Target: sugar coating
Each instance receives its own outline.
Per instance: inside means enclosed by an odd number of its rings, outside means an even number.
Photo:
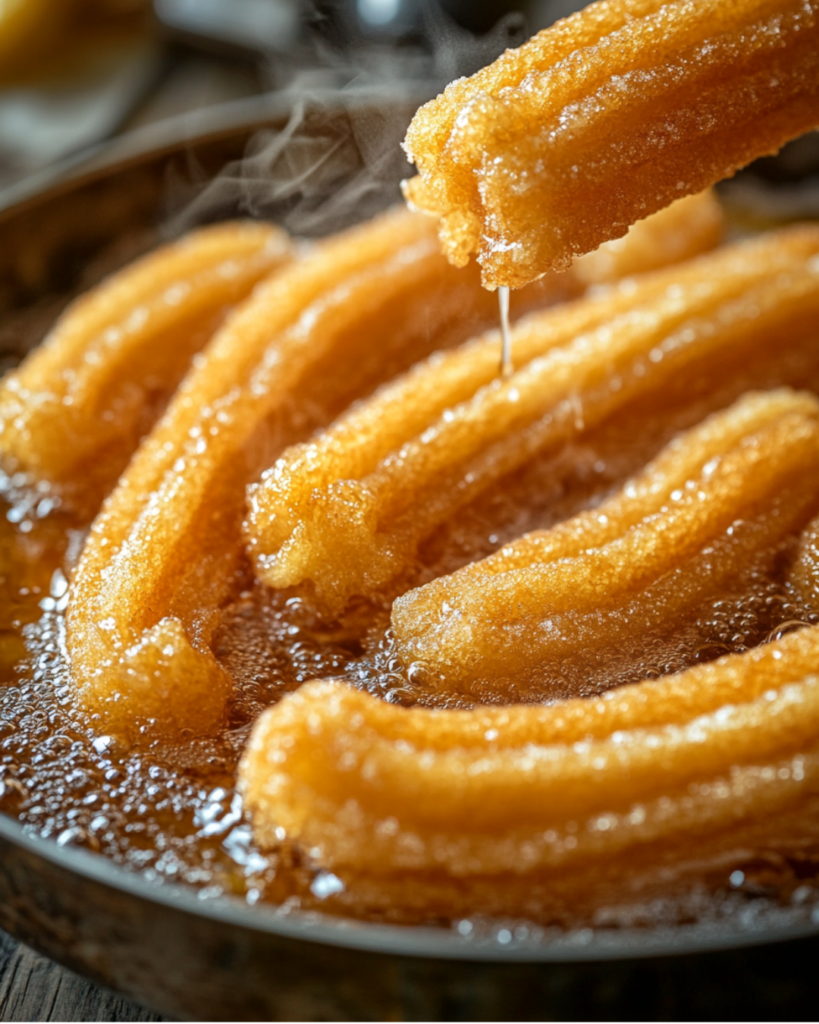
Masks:
[[[287,834],[325,868],[386,879],[440,874],[453,880],[552,872],[558,892],[596,864],[615,865],[693,834],[703,846],[727,830],[793,811],[819,793],[819,681],[815,676],[819,627],[811,626],[769,644],[655,681],[624,686],[597,700],[564,700],[549,706],[478,706],[467,712],[397,708],[336,682],[309,683],[260,716],[240,767],[240,786],[263,847]],[[605,642],[607,630],[646,629],[658,615],[666,621],[718,592],[757,555],[807,527],[789,573],[809,607],[817,592],[815,544],[819,447],[819,402],[811,396],[783,390],[749,395],[676,440],[637,478],[596,509],[504,548],[498,554],[397,600],[392,615],[400,647],[417,641],[411,655],[453,673],[513,671],[517,663],[561,657],[558,649]],[[789,842],[800,829],[794,821],[771,842]],[[605,613],[627,605],[630,617],[607,623]],[[514,636],[508,626],[511,615],[527,622]],[[540,632],[548,613],[550,634]]]
[[[683,372],[705,378],[726,360],[737,370],[749,355],[785,330],[795,337],[812,337],[819,304],[819,279],[805,264],[819,248],[819,231],[801,227],[732,246],[668,271],[660,271],[607,294],[526,318],[512,330],[515,374],[496,380],[498,341],[496,332],[448,355],[435,356],[340,418],[328,431],[286,453],[249,492],[248,544],[260,577],[277,588],[309,581],[330,614],[338,614],[354,595],[373,596],[412,562],[421,541],[471,500],[537,453],[561,448],[623,408],[664,391]],[[716,389],[723,378],[717,373],[710,384]]]
[[[399,597],[393,605],[392,624],[400,654],[408,664],[420,660],[439,678],[438,689],[446,689],[448,679],[467,689],[470,679],[511,678],[537,670],[544,661],[566,665],[575,653],[588,659],[590,647],[614,647],[630,635],[660,629],[668,632],[702,606],[724,594],[730,582],[773,562],[783,539],[802,530],[819,507],[819,485],[813,482],[819,450],[819,404],[813,396],[783,391],[750,394],[727,411],[712,416],[667,447],[645,470],[606,502],[547,531],[528,534],[493,555]]]
[[[819,124],[819,4],[816,0],[670,0],[602,0],[545,30],[472,77],[456,81],[414,116],[404,146],[420,174],[404,184],[408,203],[440,218],[440,239],[449,258],[459,266],[476,254],[487,287],[519,287],[551,269],[566,269],[574,258],[624,234],[628,226],[684,195],[699,191]]]
[[[737,830],[755,820],[796,811],[819,792],[819,680],[813,675],[819,650],[819,627],[812,626],[763,646],[658,680],[622,687],[602,699],[562,701],[551,706],[479,706],[467,712],[394,707],[336,682],[311,682],[260,716],[240,767],[240,787],[253,814],[256,836],[268,846],[283,832],[295,839],[324,867],[388,879],[392,873],[406,886],[414,873],[440,873],[456,880],[549,872],[558,891],[572,886],[572,873],[639,859],[646,848],[661,859],[664,846],[694,834],[703,849],[726,829]],[[598,553],[611,535],[659,525],[665,560],[701,540],[703,523],[716,524],[713,496],[704,498],[705,513],[686,538],[666,528],[667,513],[651,507],[671,496],[666,491],[693,472],[696,491],[721,478],[722,502],[731,490],[769,521],[795,510],[789,529],[801,529],[818,499],[817,487],[800,488],[817,456],[819,403],[812,397],[785,391],[749,396],[673,443],[636,482],[603,507],[608,523],[590,513],[535,539],[556,558]],[[636,584],[633,565],[624,564],[606,601],[617,600],[625,587]],[[795,455],[790,490],[769,475],[771,461],[785,465]],[[593,604],[600,597],[578,572],[575,605]],[[790,570],[795,579],[809,579],[813,562],[801,552]],[[528,562],[531,554],[525,543],[497,558]],[[475,616],[475,643],[498,641]],[[795,821],[771,842],[786,841],[800,829]],[[524,607],[530,596],[525,584],[515,598]],[[597,623],[592,623],[585,642],[597,639]],[[466,570],[477,579],[481,564]]]
[[[814,627],[783,635],[816,620],[818,516],[803,530],[815,492],[816,399],[773,389],[784,383],[819,391],[815,338],[817,230],[795,229],[676,268],[624,281],[553,313],[519,321],[515,337],[518,377],[497,385],[497,333],[423,363],[430,348],[451,346],[498,316],[474,269],[456,272],[440,257],[432,222],[400,212],[307,252],[239,309],[194,365],[164,421],[150,434],[93,530],[79,572],[73,573],[85,523],[52,515],[38,488],[6,512],[0,555],[9,584],[2,601],[9,628],[0,651],[0,809],[14,813],[28,830],[200,888],[202,899],[224,891],[280,904],[403,922],[457,921],[460,935],[478,926],[474,914],[516,915],[525,922],[491,925],[503,945],[544,925],[650,924],[761,912],[728,882],[763,854],[766,891],[808,921],[819,831]],[[342,503],[321,541],[329,555],[328,573],[304,578],[299,590],[273,590],[254,579],[240,533],[247,484],[270,466],[293,560],[315,557],[310,508],[327,505],[322,488],[371,480],[406,456],[421,490],[398,492],[403,523],[418,517],[417,535],[398,555],[399,575],[328,622],[318,589],[335,594],[338,553],[349,540]],[[491,667],[498,634],[483,643],[483,674],[399,657],[404,638],[388,627],[391,598],[432,579],[480,585],[502,620],[494,582],[540,563],[557,572],[539,598],[554,601],[569,643],[560,659],[545,658],[524,689]],[[702,196],[516,296],[519,311],[708,247],[720,219]],[[449,618],[454,605],[423,585],[395,605],[423,628],[426,608]],[[259,721],[240,777],[257,842],[234,787],[237,758],[250,724],[263,708],[300,687]],[[347,569],[379,564],[379,532],[347,546]],[[439,442],[440,471],[418,476],[422,454],[451,422],[462,426]],[[397,519],[384,490],[375,506],[388,533]],[[605,644],[606,613],[624,615],[615,646]],[[336,425],[277,461],[284,448],[334,420]],[[187,290],[169,281],[161,301],[176,308]],[[119,317],[136,332],[146,323],[139,304]],[[508,591],[528,615],[534,597],[527,586]],[[526,662],[537,636],[508,652]],[[522,420],[503,420],[507,406],[524,409]],[[482,607],[474,601],[469,612],[482,632]],[[580,635],[566,616],[585,617]]]

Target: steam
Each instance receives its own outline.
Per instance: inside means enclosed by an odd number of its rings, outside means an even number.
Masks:
[[[521,43],[525,27],[521,15],[508,15],[488,34],[478,37],[457,25],[436,5],[425,6],[425,33],[430,49],[374,45],[344,55],[317,44],[314,66],[295,72],[285,87],[268,94],[270,113],[283,113],[284,127],[259,130],[249,141],[243,158],[228,165],[213,181],[170,198],[177,211],[166,223],[165,234],[174,236],[194,226],[228,216],[244,216],[278,221],[295,236],[314,237],[334,232],[370,217],[400,199],[400,180],[412,173],[400,145],[414,111],[456,77],[469,74],[495,59],[504,48]]]

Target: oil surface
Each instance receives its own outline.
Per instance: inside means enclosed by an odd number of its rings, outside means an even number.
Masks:
[[[426,897],[421,910],[397,903],[388,911],[368,894],[368,880],[344,879],[312,868],[297,851],[286,847],[267,855],[256,848],[235,787],[236,767],[253,719],[266,706],[310,679],[335,677],[395,703],[467,707],[476,698],[438,694],[435,678],[424,664],[403,665],[396,655],[388,628],[390,603],[394,595],[485,555],[528,530],[549,525],[602,500],[651,457],[674,434],[703,415],[689,402],[671,414],[666,400],[661,411],[640,409],[557,455],[534,460],[429,538],[412,568],[377,605],[361,603],[349,609],[341,621],[328,624],[315,612],[309,591],[272,592],[254,582],[248,566],[237,583],[237,598],[223,609],[213,648],[236,682],[228,723],[218,739],[131,752],[117,737],[103,735],[73,707],[64,642],[68,579],[82,545],[84,526],[70,520],[49,495],[21,497],[8,479],[0,533],[0,810],[18,818],[32,835],[92,850],[153,879],[180,881],[198,888],[203,898],[232,892],[252,904],[263,899],[287,912],[296,908],[336,912],[365,918],[454,924],[464,936],[472,926],[443,896],[434,914]],[[792,596],[784,582],[792,539],[734,583],[729,591],[665,635],[648,635],[595,661],[578,659],[565,666],[546,666],[517,690],[517,700],[542,701],[545,681],[560,674],[567,696],[588,696],[757,645],[817,619]],[[578,908],[572,916],[518,924],[530,937],[544,927],[644,925],[762,912],[810,914],[819,889],[819,836],[806,829],[806,842],[794,858],[746,847],[743,862],[700,863],[675,897],[628,910]],[[479,699],[500,700],[488,686]]]
[[[255,583],[248,565],[236,583],[236,598],[223,609],[213,649],[237,683],[227,725],[218,738],[132,752],[117,737],[104,735],[73,706],[64,642],[68,584],[88,523],[71,519],[47,490],[26,493],[23,480],[1,479],[0,532],[0,811],[18,819],[30,835],[95,852],[150,878],[195,886],[203,898],[232,893],[251,903],[268,901],[286,912],[297,908],[400,921],[435,921],[470,937],[480,924],[440,896],[431,882],[417,906],[372,899],[366,879],[343,879],[311,867],[296,850],[284,847],[267,855],[256,848],[235,787],[236,765],[258,711],[310,679],[337,677],[393,703],[467,707],[476,697],[442,695],[425,664],[404,665],[396,656],[388,630],[390,602],[398,594],[488,554],[531,529],[547,527],[603,500],[650,460],[669,439],[748,390],[788,384],[819,392],[819,359],[814,351],[782,339],[773,351],[751,353],[739,371],[732,365],[708,380],[685,374],[657,400],[640,403],[562,452],[535,459],[488,492],[427,539],[414,566],[376,604],[351,607],[341,622],[328,624],[315,612],[309,591],[273,593]],[[493,929],[501,943],[551,933],[542,929],[628,926],[729,918],[752,923],[772,914],[819,915],[819,808],[804,809],[805,843],[790,856],[768,849],[764,824],[746,837],[741,855],[701,860],[686,866],[682,887],[627,906],[585,908],[580,900],[567,917],[505,922],[502,893]],[[817,618],[794,599],[783,582],[792,546],[787,543],[708,606],[667,634],[646,636],[594,663],[548,666],[518,689],[517,700],[542,701],[545,681],[559,670],[568,694],[586,696],[752,647]],[[492,702],[500,698],[487,686],[479,698]]]

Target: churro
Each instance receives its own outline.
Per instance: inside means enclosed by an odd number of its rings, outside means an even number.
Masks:
[[[575,259],[568,271],[549,275],[542,279],[544,285],[561,282],[566,278],[577,280],[582,288],[611,284],[634,275],[642,274],[691,259],[716,247],[722,239],[725,227],[725,218],[720,204],[712,190],[707,190],[682,198],[631,226],[623,237],[606,242],[594,251]]]
[[[319,864],[336,871],[385,876],[416,872],[464,879],[555,871],[564,886],[566,871],[612,858],[632,859],[639,849],[696,834],[699,842],[767,815],[788,814],[819,794],[819,683],[813,675],[819,650],[819,627],[809,627],[769,644],[655,681],[622,687],[601,698],[565,700],[552,706],[478,706],[467,712],[399,708],[335,682],[311,682],[264,713],[255,727],[239,775],[259,843],[272,847],[288,836]],[[641,587],[661,576],[668,584],[665,601],[657,600],[661,619],[691,600],[701,600],[710,582],[718,595],[727,575],[805,525],[819,501],[819,486],[812,481],[819,453],[819,404],[814,397],[782,391],[748,396],[671,444],[640,477],[598,509],[532,538],[464,571],[485,598],[485,608],[462,609],[479,657],[500,642],[502,670],[515,669],[516,654],[503,632],[504,614],[545,601],[562,607],[543,611],[556,617],[581,608],[591,620],[569,638],[572,646],[594,643],[604,627],[593,610],[613,608],[631,586],[642,602],[632,610],[641,629],[657,612]],[[568,572],[573,593],[563,595],[559,579],[538,593],[529,580],[497,602],[491,586],[510,567],[531,566],[533,558]],[[430,622],[441,603],[434,585],[398,601],[399,621]],[[815,522],[805,532],[794,569],[810,597],[815,592],[814,561],[803,553]],[[603,562],[618,543],[619,556],[587,573],[580,560]],[[538,622],[529,622],[520,643],[536,644]],[[433,626],[448,643],[447,611]],[[431,614],[423,590],[436,594]],[[467,651],[457,667],[471,669]],[[625,614],[615,628],[630,628]]]
[[[207,644],[221,604],[240,583],[242,518],[245,486],[276,458],[281,449],[335,416],[348,402],[435,348],[458,342],[497,315],[493,297],[480,288],[477,274],[463,275],[445,263],[428,220],[401,209],[326,242],[265,283],[225,324],[189,373],[159,424],[144,442],[93,524],[73,580],[67,639],[76,690],[83,704],[107,726],[133,735],[209,731],[220,721],[232,684]]]
[[[627,289],[525,319],[512,332],[516,373],[497,381],[497,334],[492,334],[458,352],[434,357],[347,414],[319,437],[286,453],[249,493],[248,539],[259,577],[276,588],[309,582],[329,614],[338,614],[354,594],[372,597],[411,563],[421,540],[494,482],[539,452],[564,445],[626,406],[691,377],[691,399],[722,384],[727,364],[735,370],[775,337],[787,335],[790,343],[813,338],[819,304],[819,230],[804,227],[730,247],[666,273],[630,284]]]
[[[420,175],[404,185],[410,205],[439,217],[442,244],[449,259],[461,267],[476,253],[486,286],[520,286],[623,234],[630,225],[678,198],[719,181],[759,156],[777,151],[787,140],[819,125],[819,3],[813,0],[607,0],[591,6],[547,29],[472,77],[452,83],[442,95],[417,111],[404,144]]]
[[[97,286],[72,304],[55,325],[47,339],[0,386],[0,458],[7,473],[22,473],[33,483],[48,483],[94,507],[117,479],[141,439],[161,413],[197,351],[206,344],[230,309],[249,295],[255,284],[291,259],[292,246],[285,232],[273,226],[250,222],[235,222],[202,229],[145,257]]]
[[[528,534],[489,557],[398,598],[391,616],[399,653],[407,664],[422,663],[440,689],[468,690],[472,681],[512,680],[535,675],[540,696],[567,696],[566,689],[582,697],[582,681],[590,663],[628,645],[632,637],[643,647],[653,634],[668,634],[694,612],[725,595],[753,573],[770,570],[783,540],[803,528],[818,506],[819,490],[811,481],[817,450],[819,403],[811,396],[784,391],[749,395],[725,413],[718,413],[671,444],[635,479],[605,503],[549,530]]]
[[[469,712],[396,707],[336,682],[311,682],[266,711],[256,724],[239,775],[259,843],[274,847],[287,835],[325,867],[387,874],[393,871],[440,871],[452,876],[507,875],[629,854],[641,845],[711,833],[794,806],[819,789],[819,682],[814,675],[819,639],[814,626],[776,642],[671,676],[620,688],[603,699],[565,701],[553,706],[479,706]]]

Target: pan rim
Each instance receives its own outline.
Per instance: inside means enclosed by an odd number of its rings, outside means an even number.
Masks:
[[[237,897],[226,894],[201,899],[199,891],[176,882],[151,880],[101,855],[77,848],[58,846],[53,840],[30,836],[19,822],[0,812],[0,838],[51,865],[124,894],[211,921],[282,938],[365,953],[438,960],[507,963],[557,963],[625,960],[710,953],[813,937],[819,934],[819,922],[790,923],[772,927],[754,926],[745,930],[733,924],[707,923],[652,929],[583,929],[544,941],[527,941],[505,945],[489,936],[475,939],[462,936],[454,930],[429,926],[384,924],[303,911],[282,911],[262,904],[249,905]]]
[[[203,110],[191,111],[134,129],[121,136],[94,144],[0,190],[0,224],[43,202],[110,174],[168,154],[184,152],[187,148],[228,137],[250,128],[260,128],[286,123],[298,103],[354,113],[387,105],[417,107],[430,98],[429,89],[388,88],[363,86],[350,92],[318,87],[303,93],[264,93],[228,101]],[[411,173],[412,165],[407,162],[407,174]]]

